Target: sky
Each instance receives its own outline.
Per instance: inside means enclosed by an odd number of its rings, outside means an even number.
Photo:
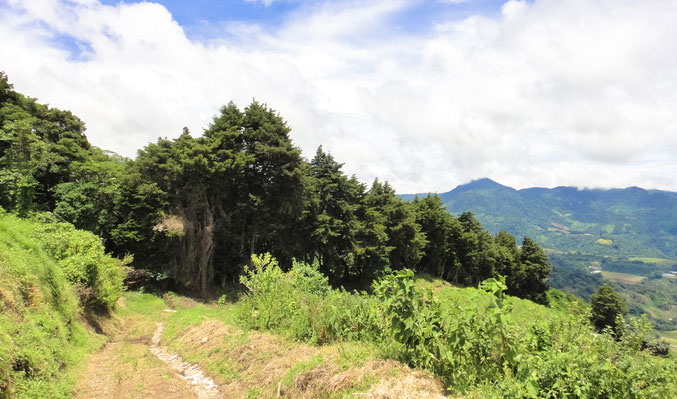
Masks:
[[[197,137],[229,100],[244,108],[255,99],[278,111],[292,129],[292,141],[310,158],[320,144],[344,165],[344,172],[368,184],[375,178],[388,181],[401,193],[447,191],[458,185],[484,176],[515,188],[564,185],[597,188],[637,186],[677,191],[677,1],[671,0],[313,0],[194,0],[190,1],[54,0],[0,0],[0,69],[7,73],[16,90],[60,109],[68,109],[86,122],[88,139],[96,146],[133,158],[139,149],[160,137],[177,138],[185,125]]]

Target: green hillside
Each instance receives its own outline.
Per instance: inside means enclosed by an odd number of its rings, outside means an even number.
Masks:
[[[545,247],[567,252],[573,251],[586,254],[623,257],[677,258],[677,197],[676,193],[634,187],[622,189],[581,189],[570,187],[514,189],[497,183],[489,179],[480,179],[438,195],[451,213],[472,212],[485,227],[494,234],[504,230],[518,237],[529,236]],[[412,199],[415,195],[404,195],[404,199]]]
[[[663,274],[677,269],[677,251],[677,193],[635,188],[601,190],[579,189],[571,187],[515,189],[501,185],[489,179],[480,179],[439,195],[450,213],[472,212],[485,227],[494,234],[504,230],[518,237],[529,236],[547,249],[549,260],[553,267],[548,284],[586,299],[604,283],[609,283],[620,293],[628,304],[632,315],[646,314],[657,329],[667,332],[677,329],[677,278],[663,278]],[[412,200],[415,195],[404,195],[405,199]]]
[[[109,310],[122,291],[122,274],[117,261],[105,255],[97,237],[90,233],[75,230],[71,225],[43,223],[26,220],[0,213],[0,398],[69,398],[75,379],[74,371],[86,355],[102,344],[104,338],[89,331],[85,318],[96,319],[96,314]]]
[[[234,304],[223,303],[221,317],[214,311],[212,316],[247,329],[272,331],[298,341],[324,346],[345,343],[346,349],[370,343],[381,356],[396,359],[432,373],[442,379],[451,397],[482,398],[600,398],[661,398],[673,395],[677,387],[675,358],[652,356],[641,348],[650,329],[643,319],[631,318],[622,338],[614,340],[609,334],[596,334],[588,322],[587,304],[556,291],[549,293],[550,308],[504,294],[505,286],[500,280],[488,279],[474,288],[453,286],[446,281],[428,276],[415,277],[411,271],[400,271],[375,282],[372,294],[332,290],[320,274],[307,265],[297,264],[288,272],[282,272],[271,257],[253,257],[255,267],[241,280],[248,289],[247,294]],[[319,361],[305,366],[317,373],[326,367]],[[188,316],[178,313],[175,317],[184,319]]]

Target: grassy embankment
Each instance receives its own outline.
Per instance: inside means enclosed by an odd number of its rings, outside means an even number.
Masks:
[[[105,255],[98,238],[89,233],[80,232],[65,224],[46,224],[24,220],[0,212],[0,398],[70,398],[78,371],[85,356],[99,348],[105,339],[87,326],[86,318],[95,323],[99,317],[96,312],[103,313],[113,305],[109,302],[118,297],[122,289],[119,262]]]
[[[515,298],[500,296],[500,284],[490,281],[483,289],[457,288],[433,278],[418,278],[415,283],[402,273],[384,280],[373,295],[360,295],[327,289],[319,276],[302,265],[285,274],[273,267],[261,268],[244,279],[251,293],[236,302],[217,306],[201,304],[170,296],[168,300],[178,311],[167,317],[163,342],[188,360],[200,363],[222,383],[226,393],[234,397],[348,397],[357,393],[367,397],[400,397],[392,392],[376,395],[377,390],[404,381],[409,381],[405,390],[426,391],[430,395],[439,395],[440,381],[449,389],[448,395],[470,398],[542,398],[560,396],[588,398],[610,395],[617,398],[661,398],[677,393],[675,358],[657,358],[639,349],[646,325],[635,323],[619,343],[604,334],[594,334],[587,324],[586,306],[563,296],[553,298],[553,308],[548,308]],[[394,360],[399,360],[438,375],[439,381],[425,375],[414,378],[411,371]],[[430,298],[421,289],[434,292]]]
[[[399,362],[386,359],[374,343],[355,341],[344,341],[321,345],[315,345],[303,343],[278,330],[278,334],[249,328],[238,316],[242,309],[239,303],[206,304],[172,294],[164,295],[164,301],[150,294],[128,293],[124,295],[127,309],[154,317],[160,315],[166,326],[161,342],[189,362],[201,365],[219,385],[224,397],[235,398],[337,398],[360,397],[376,399],[395,398],[441,398],[444,391],[441,381],[427,373],[413,370]],[[162,313],[156,310],[164,306],[171,306],[176,313]]]

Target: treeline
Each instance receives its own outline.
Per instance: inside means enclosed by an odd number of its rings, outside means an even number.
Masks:
[[[187,129],[175,140],[161,138],[139,151],[135,161],[92,147],[86,139],[84,123],[69,112],[56,110],[15,92],[3,73],[0,78],[0,206],[23,216],[35,211],[49,211],[62,220],[100,235],[108,251],[118,256],[134,254],[134,266],[152,271],[159,278],[167,278],[186,290],[206,296],[211,286],[237,282],[243,267],[255,253],[270,252],[288,269],[294,258],[316,264],[334,286],[367,287],[373,279],[404,268],[432,274],[457,284],[474,285],[487,278],[504,274],[511,294],[544,303],[549,266],[546,255],[534,241],[525,237],[519,248],[515,238],[504,231],[492,237],[469,212],[456,218],[446,212],[440,199],[434,194],[408,203],[398,198],[390,184],[376,181],[369,187],[342,172],[342,165],[320,147],[309,162],[289,138],[290,129],[278,113],[255,101],[243,110],[231,103],[223,107],[201,137],[192,137]]]

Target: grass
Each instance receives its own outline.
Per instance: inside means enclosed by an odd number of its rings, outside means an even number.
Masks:
[[[616,282],[620,283],[629,284],[638,284],[647,278],[646,277],[625,273],[614,272],[606,271],[601,271],[602,275],[605,279]]]
[[[86,355],[99,348],[104,341],[103,337],[88,330],[81,317],[81,309],[73,289],[56,263],[42,248],[39,242],[31,236],[36,227],[34,223],[11,216],[0,214],[0,398],[70,398],[77,374]]]
[[[600,238],[596,240],[596,243],[603,245],[605,245],[609,246],[613,244],[613,241],[609,239],[606,239]]]
[[[677,264],[677,260],[663,258],[641,257],[631,257],[627,260],[634,261],[640,261],[646,263],[650,263],[662,265],[672,265]]]
[[[114,339],[100,351],[89,358],[76,386],[76,399],[96,397],[100,397],[101,392],[106,392],[108,397],[141,398],[146,397],[178,397],[192,397],[193,393],[189,386],[171,369],[151,352],[148,345],[154,333],[158,321],[162,318],[165,302],[160,298],[152,295],[133,292],[128,292],[123,295],[122,305],[115,311],[115,316],[119,321],[119,328],[114,334]]]
[[[440,278],[435,277],[431,275],[422,273],[415,276],[415,282],[418,287],[425,289],[432,289],[435,293],[441,289],[454,287],[454,285]]]
[[[334,398],[351,398],[356,394],[368,397],[389,397],[366,393],[378,388],[387,395],[393,386],[409,395],[404,397],[436,397],[429,392],[441,392],[442,387],[438,380],[425,373],[417,372],[415,380],[411,378],[413,371],[406,366],[392,360],[384,360],[375,344],[360,342],[341,342],[328,345],[315,346],[296,342],[288,338],[256,330],[248,330],[238,323],[235,304],[194,303],[190,306],[181,306],[187,299],[173,294],[160,298],[148,294],[126,293],[124,297],[126,306],[125,317],[133,317],[137,311],[145,315],[150,312],[146,305],[166,324],[161,342],[188,362],[200,364],[220,386],[225,397],[286,398],[307,397]],[[171,303],[175,305],[175,313],[162,312],[163,308]],[[408,385],[397,384],[398,379],[408,378]]]
[[[422,288],[428,288],[432,289],[437,299],[441,302],[444,307],[450,308],[455,306],[459,306],[465,308],[477,308],[488,305],[490,299],[487,294],[471,287],[457,287],[441,279],[424,274],[416,276],[416,285]],[[512,315],[514,320],[519,324],[524,324],[535,317],[542,318],[550,318],[555,310],[536,304],[531,301],[522,299],[515,297],[509,297],[508,301],[513,305]]]

